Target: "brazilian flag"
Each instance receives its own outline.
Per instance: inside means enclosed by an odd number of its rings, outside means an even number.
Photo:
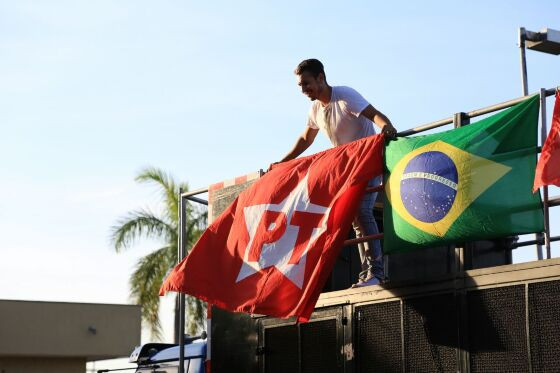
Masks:
[[[436,134],[398,139],[387,144],[385,155],[386,171],[386,197],[384,213],[384,253],[392,253],[481,239],[487,239],[516,234],[540,232],[544,229],[541,195],[532,193],[537,153],[537,127],[539,111],[539,96],[534,96],[510,108],[467,126]]]

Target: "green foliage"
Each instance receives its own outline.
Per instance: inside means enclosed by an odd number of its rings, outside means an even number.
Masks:
[[[153,338],[161,339],[162,333],[159,317],[160,298],[158,293],[165,275],[177,264],[178,258],[177,254],[179,225],[178,213],[179,191],[187,191],[189,186],[185,183],[177,184],[170,175],[157,168],[146,168],[139,173],[135,180],[140,183],[146,183],[154,185],[160,190],[163,209],[159,214],[146,209],[135,210],[120,218],[111,229],[111,241],[117,254],[133,246],[137,241],[143,238],[156,239],[162,241],[164,246],[141,258],[136,265],[135,269],[130,278],[130,294],[134,302],[142,306],[142,316],[144,321],[150,328]],[[185,244],[188,253],[206,226],[206,212],[187,204],[186,208],[187,234],[185,238]],[[206,305],[201,301],[193,297],[186,297],[186,317],[187,333],[192,335],[204,328]]]

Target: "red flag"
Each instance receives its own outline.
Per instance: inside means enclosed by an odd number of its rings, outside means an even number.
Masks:
[[[541,186],[553,184],[560,187],[560,91],[557,91],[553,115],[551,128],[541,152],[541,154],[537,165],[534,182],[533,193]]]
[[[384,140],[383,134],[369,137],[310,156],[279,164],[239,195],[235,201],[208,227],[187,257],[175,267],[160,289],[160,296],[169,291],[185,292],[224,309],[282,317],[298,316],[299,321],[307,321],[338,256],[343,243],[347,236],[368,181],[382,172]]]

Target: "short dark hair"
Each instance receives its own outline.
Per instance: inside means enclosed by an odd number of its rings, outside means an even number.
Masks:
[[[296,75],[300,75],[305,72],[310,72],[316,79],[322,72],[325,76],[324,68],[323,64],[317,59],[306,59],[299,63],[294,72]]]

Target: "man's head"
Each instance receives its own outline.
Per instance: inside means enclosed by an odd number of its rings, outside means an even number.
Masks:
[[[321,93],[323,93],[328,87],[323,65],[318,59],[306,59],[297,66],[294,72],[297,77],[297,83],[301,88],[302,92],[309,97],[312,101],[317,99]]]

